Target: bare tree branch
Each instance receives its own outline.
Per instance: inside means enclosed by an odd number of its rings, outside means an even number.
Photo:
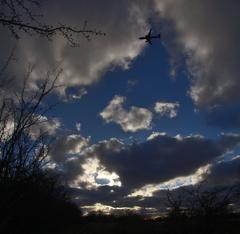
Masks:
[[[40,15],[34,15],[31,9],[32,5],[40,5],[38,1],[26,0],[1,0],[0,3],[1,8],[0,9],[0,25],[9,29],[13,36],[17,39],[20,37],[18,32],[22,32],[30,34],[34,33],[45,37],[49,39],[58,34],[63,37],[68,41],[71,46],[77,46],[79,45],[75,38],[76,35],[80,35],[89,41],[92,36],[105,36],[105,33],[99,30],[91,29],[88,28],[87,21],[84,21],[82,28],[74,28],[68,25],[64,24],[58,24],[57,26],[40,23],[38,19]]]

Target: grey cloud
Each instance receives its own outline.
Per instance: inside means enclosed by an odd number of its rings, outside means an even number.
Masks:
[[[73,134],[67,135],[68,134],[57,137],[55,143],[51,146],[51,150],[49,154],[49,158],[51,163],[57,166],[55,166],[55,170],[59,172],[61,175],[63,180],[70,185],[77,177],[83,173],[83,169],[82,166],[85,161],[84,153],[83,153],[89,145],[90,143],[90,137],[86,138],[80,135]]]
[[[82,152],[89,144],[90,139],[89,138],[85,138],[80,135],[66,135],[58,138],[52,148],[50,153],[51,157],[51,159],[55,161],[56,162],[63,162],[69,158],[67,157],[75,156],[81,154]]]
[[[230,150],[234,147],[239,146],[240,140],[240,136],[239,134],[229,133],[227,134],[221,134],[220,136],[219,143],[220,147],[223,147],[224,149],[229,151]]]
[[[39,122],[32,126],[30,130],[31,136],[32,137],[35,139],[39,137],[39,136],[45,134],[43,135],[55,136],[58,130],[60,129],[61,125],[60,121],[56,118],[50,118],[50,119],[45,116],[39,116]]]
[[[55,142],[52,146],[49,155],[49,159],[51,160],[51,164],[55,166],[53,167],[62,175],[62,179],[71,187],[94,188],[98,187],[95,185],[104,185],[104,183],[111,182],[113,187],[120,183],[117,175],[113,175],[109,173],[103,165],[98,163],[98,159],[96,162],[95,149],[96,145],[90,145],[90,137],[84,137],[80,135],[72,134],[68,135],[66,134],[58,137]],[[99,152],[102,150],[111,150],[111,152],[118,152],[125,147],[123,143],[115,138],[113,138],[107,141],[103,141],[99,142],[98,147]],[[101,149],[100,145],[105,146]],[[87,157],[90,153],[91,158]]]
[[[100,115],[107,123],[114,122],[120,125],[124,132],[135,132],[139,130],[145,129],[149,129],[151,125],[152,119],[152,114],[149,110],[145,108],[141,108],[133,106],[128,110],[124,109],[123,105],[126,99],[125,97],[119,96],[115,96],[110,102],[106,108],[100,113]]]
[[[155,0],[156,4],[160,12],[162,18],[163,28],[164,26],[164,19],[173,23],[169,24],[165,23],[165,27],[170,27],[174,31],[177,38],[172,39],[173,43],[165,42],[172,46],[177,44],[178,49],[187,57],[187,64],[188,70],[192,78],[192,82],[190,92],[191,96],[197,105],[212,105],[218,103],[222,103],[234,101],[239,98],[239,71],[240,49],[239,43],[240,39],[240,24],[239,19],[240,1],[233,1],[230,3],[226,0],[214,0],[210,1],[206,0],[198,1],[200,0]]]
[[[98,187],[100,188],[94,190],[72,189],[70,191],[73,197],[75,197],[75,203],[79,205],[80,206],[90,206],[99,203],[109,206],[120,207],[134,207],[138,206],[142,208],[142,209],[147,208],[147,209],[151,207],[157,208],[163,210],[163,208],[165,201],[165,194],[161,193],[159,196],[145,199],[133,198],[126,197],[129,191],[125,188],[118,188],[120,187],[111,188],[107,186],[102,186],[104,187]],[[151,209],[145,212],[145,214],[147,213],[148,214],[152,212]],[[91,209],[85,209],[88,211]]]
[[[9,38],[9,34],[3,28],[1,34],[1,42],[2,56],[6,57],[12,45],[17,44],[15,55],[19,59],[18,62],[13,64],[10,70],[15,71],[15,75],[17,75],[18,83],[28,64],[31,63],[37,65],[32,75],[33,79],[32,86],[36,84],[36,80],[42,79],[43,72],[53,69],[59,63],[63,71],[61,76],[58,81],[67,87],[87,85],[97,82],[106,71],[115,67],[119,67],[126,69],[130,66],[131,62],[144,49],[144,44],[136,38],[147,30],[147,19],[152,9],[151,5],[152,1],[148,2],[144,1],[125,1],[114,2],[109,0],[105,1],[95,1],[91,0],[86,2],[80,1],[53,1],[46,1],[42,2],[42,11],[44,15],[43,21],[53,25],[61,22],[76,28],[81,28],[85,20],[89,21],[88,28],[101,30],[106,33],[106,37],[95,37],[89,42],[82,37],[76,38],[79,42],[80,46],[76,48],[70,47],[64,38],[56,36],[52,41],[48,41],[44,38],[32,37],[25,35],[21,35],[21,39],[16,42]],[[61,93],[64,94],[64,88]],[[78,94],[74,97],[80,96]]]
[[[102,186],[92,190],[82,189],[78,189],[74,188],[70,189],[70,190],[73,197],[74,195],[76,203],[82,206],[83,205],[91,205],[95,203],[103,203],[109,205],[113,204],[113,201],[122,200],[124,196],[125,196],[127,191],[122,188],[116,187]]]

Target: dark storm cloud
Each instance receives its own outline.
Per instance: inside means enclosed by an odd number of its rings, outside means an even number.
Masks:
[[[230,160],[223,161],[219,162],[212,163],[210,170],[205,174],[203,178],[203,182],[199,184],[181,187],[171,191],[171,194],[176,197],[181,196],[186,202],[189,195],[188,191],[194,190],[201,191],[207,191],[211,192],[221,191],[224,196],[226,193],[231,196],[234,196],[236,191],[239,186],[240,180],[240,160],[239,156],[237,156]],[[164,207],[166,207],[167,195],[167,191],[160,190],[153,193],[153,197],[147,197],[142,200],[141,206],[146,206],[161,207],[164,211]],[[221,194],[219,192],[218,196]],[[132,200],[137,200],[136,198]],[[231,190],[231,194],[229,194],[230,192]]]
[[[240,1],[216,0],[155,0],[156,4],[160,12],[162,19],[162,25],[167,27],[166,31],[173,31],[176,37],[172,38],[173,43],[167,40],[167,45],[178,44],[178,48],[187,58],[187,66],[192,78],[192,83],[190,93],[196,104],[200,105],[204,105],[229,102],[239,99],[239,91],[240,85],[239,80],[240,68],[239,70],[240,52],[240,23],[239,19]],[[165,25],[164,20],[172,23]],[[172,50],[175,48],[168,48]]]
[[[82,189],[70,189],[71,193],[75,198],[75,201],[80,205],[91,205],[95,203],[103,203],[107,205],[112,205],[113,203],[124,199],[124,196],[126,196],[128,191],[124,190],[123,188],[117,187],[102,186],[92,190]]]
[[[89,156],[93,155],[99,159],[100,161],[108,170],[116,172],[120,177],[120,179],[124,187],[126,186],[129,190],[139,188],[147,184],[160,183],[174,178],[180,176],[185,176],[192,173],[201,166],[211,162],[240,143],[240,137],[237,135],[223,135],[216,141],[203,138],[198,136],[178,137],[173,137],[165,135],[161,135],[139,144],[134,144],[130,146],[121,146],[118,150],[109,146],[117,140],[112,139],[109,143],[108,141],[92,146],[92,151]]]
[[[178,188],[171,191],[171,193],[176,195],[181,194],[185,199],[189,194],[185,192],[192,190],[198,189],[209,191],[220,191],[224,188],[227,192],[232,191],[233,194],[236,190],[236,185],[239,186],[240,180],[240,157],[236,156],[230,160],[218,161],[213,163],[210,167],[208,171],[204,174],[201,182],[194,185],[190,185]],[[152,197],[146,197],[143,199],[137,199],[137,197],[131,197],[133,201],[137,201],[141,202],[141,206],[165,207],[166,203],[167,191],[163,190],[158,190],[154,192]]]
[[[213,187],[232,183],[238,181],[239,171],[239,158],[237,157],[231,161],[225,162],[219,162],[220,156],[239,145],[240,141],[240,136],[232,134],[226,135],[222,135],[216,140],[211,140],[198,136],[176,137],[160,134],[155,134],[145,142],[129,145],[125,144],[118,139],[114,138],[100,142],[94,145],[89,145],[89,139],[76,135],[65,136],[59,140],[58,149],[52,157],[58,164],[58,168],[63,174],[63,178],[67,181],[70,186],[70,190],[75,202],[81,206],[92,206],[93,204],[100,203],[108,206],[121,207],[130,207],[139,206],[147,209],[153,207],[157,208],[164,212],[165,206],[166,192],[161,190],[154,192],[152,197],[134,196],[128,196],[143,186],[150,184],[158,184],[175,178],[181,176],[187,176],[195,172],[200,167],[207,164],[212,164],[209,171],[204,177]],[[108,172],[116,172],[119,176],[123,186],[111,186],[99,184],[97,180],[81,180],[81,176],[84,176],[86,166],[83,167],[87,160],[99,158],[101,164],[96,167],[102,171],[104,167]],[[88,164],[90,168],[95,165]],[[94,183],[93,186],[88,183]],[[181,191],[177,188],[176,191]]]
[[[229,161],[222,161],[213,165],[211,168],[210,173],[206,175],[206,178],[205,178],[209,185],[213,186],[231,186],[240,182],[240,156],[236,156],[236,157],[232,159]]]
[[[180,197],[186,201],[190,198],[189,195],[190,195],[189,191],[195,190],[199,191],[207,191],[211,192],[221,191],[223,195],[228,194],[231,190],[231,197],[235,194],[237,187],[239,187],[240,179],[240,160],[239,156],[237,156],[231,160],[218,162],[214,162],[211,166],[209,170],[203,177],[203,181],[194,185],[187,185],[171,190],[171,195],[175,197],[175,198]],[[157,208],[160,212],[167,212],[166,208],[168,203],[167,200],[167,196],[168,190],[156,190],[151,196],[147,197],[130,197],[119,199],[117,204],[121,206],[133,206],[134,204],[141,207],[153,207]]]

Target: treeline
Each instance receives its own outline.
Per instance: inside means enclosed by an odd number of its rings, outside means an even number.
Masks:
[[[81,225],[79,228],[80,233],[91,233],[95,234],[106,233],[104,234],[111,233],[139,233],[146,234],[150,233],[155,234],[159,233],[166,234],[238,234],[240,230],[240,213],[231,212],[227,213],[206,215],[202,213],[197,215],[191,215],[188,213],[182,213],[174,216],[171,212],[164,216],[153,219],[139,215],[135,214],[128,214],[119,216],[117,215],[92,215],[82,218]]]
[[[103,233],[107,234],[114,233],[123,233],[130,234],[134,233],[149,234],[147,233],[158,234],[160,233],[165,234],[238,234],[240,229],[240,213],[230,213],[230,214],[212,217],[208,222],[205,217],[201,215],[197,216],[191,216],[183,215],[176,217],[170,216],[166,216],[153,219],[147,218],[136,214],[130,215],[132,214],[118,216],[112,215],[96,215],[98,216],[91,215],[86,217],[82,217],[78,229],[76,233],[86,233],[99,234]]]
[[[132,213],[128,213],[121,215],[106,215],[99,213],[91,214],[82,218],[82,223],[81,230],[85,233],[151,233],[176,234],[236,234],[240,232],[240,214],[237,206],[239,203],[239,186],[237,185],[230,187],[213,188],[213,187],[204,182],[197,186],[179,189],[166,192],[165,202],[164,203],[167,209],[167,212],[156,217],[143,216]]]

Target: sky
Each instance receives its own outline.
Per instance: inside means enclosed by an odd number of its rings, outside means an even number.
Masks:
[[[28,65],[35,65],[29,83],[29,93],[34,92],[39,82],[43,80],[49,70],[53,76],[58,70],[62,69],[58,82],[61,86],[43,104],[58,102],[57,106],[45,115],[50,121],[43,126],[55,140],[50,153],[51,167],[62,174],[76,203],[86,212],[100,210],[107,213],[125,210],[147,213],[155,213],[164,208],[162,201],[166,189],[178,190],[182,186],[194,186],[204,180],[208,181],[211,187],[232,185],[238,182],[240,175],[240,159],[239,155],[240,135],[239,69],[240,53],[240,25],[239,18],[240,2],[236,0],[229,1],[225,0],[126,0],[118,1],[102,0],[76,1],[52,0],[42,2],[39,10],[44,14],[42,20],[50,24],[63,23],[76,27],[81,27],[86,19],[89,27],[105,32],[106,36],[92,36],[90,42],[80,35],[75,38],[79,43],[79,47],[71,47],[65,38],[56,35],[51,41],[43,37],[22,34],[19,40],[14,39],[7,29],[1,27],[1,51],[0,60],[4,61],[14,47],[14,60],[7,71],[14,77],[12,84],[3,88],[8,92],[20,92]],[[151,45],[138,38],[147,34],[151,28],[153,34],[161,33],[161,39],[154,39]]]

